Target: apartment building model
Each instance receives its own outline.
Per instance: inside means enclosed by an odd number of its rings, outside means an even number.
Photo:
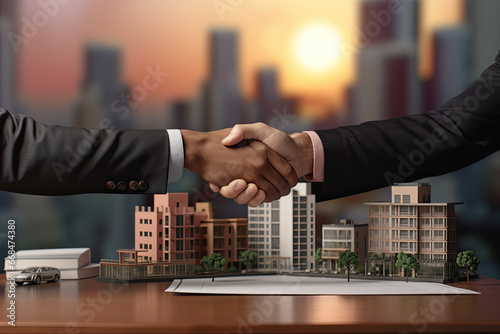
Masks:
[[[405,183],[392,186],[391,202],[370,202],[365,204],[369,206],[369,252],[388,258],[394,259],[397,254],[402,251],[406,253],[414,254],[419,260],[424,261],[454,262],[456,258],[456,226],[455,205],[462,203],[431,203],[431,186],[427,183]]]
[[[219,253],[226,258],[228,267],[235,267],[241,270],[240,254],[248,249],[248,223],[246,218],[235,218],[217,219],[213,218],[212,204],[207,202],[196,203],[196,212],[206,214],[206,218],[202,219],[200,223],[200,231],[201,243],[199,259],[205,256],[209,256],[213,253]]]
[[[262,270],[281,271],[303,271],[316,269],[315,256],[315,196],[311,191],[311,183],[299,183],[293,188],[289,195],[271,203],[266,203],[254,208],[248,207],[248,227],[249,249],[257,253],[258,257],[257,268]]]
[[[204,212],[196,212],[194,207],[188,205],[188,193],[169,193],[164,195],[154,195],[154,207],[140,207],[136,206],[135,215],[135,250],[143,251],[141,255],[143,261],[168,261],[175,260],[196,259],[200,259],[200,224],[202,219],[207,219],[207,214]]]
[[[350,250],[357,254],[360,260],[359,262],[362,266],[367,258],[368,248],[368,224],[355,224],[353,219],[341,219],[339,224],[326,224],[322,225],[322,252],[321,257],[324,262],[323,268],[327,272],[336,272],[340,269],[338,267],[339,253],[348,250]]]
[[[248,249],[247,219],[236,218],[232,219],[214,219],[211,203],[196,203],[195,207],[189,205],[188,193],[169,193],[154,195],[154,205],[150,207],[135,207],[135,249],[118,249],[119,261],[107,260],[101,261],[101,277],[123,279],[142,279],[154,276],[169,276],[194,274],[195,265],[199,264],[202,257],[216,252],[221,254],[226,258],[228,267],[234,266],[241,270],[240,253]]]

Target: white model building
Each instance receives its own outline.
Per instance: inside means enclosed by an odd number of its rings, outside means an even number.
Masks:
[[[307,183],[299,183],[293,188],[289,195],[271,203],[266,203],[254,208],[248,207],[248,223],[249,249],[258,254],[257,268],[261,270],[298,271],[315,270],[316,266],[315,261],[315,196],[311,191],[311,185]]]
[[[353,219],[341,219],[339,224],[324,224],[322,227],[322,258],[325,263],[325,268],[327,272],[334,272],[339,270],[338,265],[339,253],[346,250],[350,250],[358,255],[360,265],[364,265],[365,260],[367,257],[368,245],[367,247],[368,239],[367,241],[368,224],[355,224]]]

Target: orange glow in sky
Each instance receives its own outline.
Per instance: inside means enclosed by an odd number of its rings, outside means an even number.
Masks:
[[[207,43],[209,30],[214,27],[229,27],[239,30],[240,70],[244,92],[249,96],[253,95],[255,72],[261,66],[275,66],[279,69],[281,90],[284,94],[323,99],[335,107],[343,106],[345,86],[355,81],[355,61],[342,55],[319,70],[314,70],[298,61],[293,46],[304,27],[319,22],[327,22],[343,44],[353,42],[358,24],[358,10],[359,0],[316,0],[312,1],[294,0],[244,0],[222,14],[214,8],[213,1],[201,1],[194,5],[192,1],[134,0],[87,1],[71,1],[61,6],[59,12],[21,49],[19,61],[20,76],[19,85],[21,96],[32,102],[69,101],[77,97],[80,91],[83,78],[83,50],[87,42],[98,40],[118,45],[122,48],[123,80],[131,86],[140,84],[148,66],[154,67],[159,64],[161,70],[171,73],[168,79],[148,96],[148,103],[165,105],[168,100],[177,97],[193,97],[198,94],[200,84],[207,75]],[[421,38],[424,44],[421,50],[424,62],[421,67],[423,75],[432,70],[428,60],[429,31],[434,26],[459,22],[462,18],[462,0],[423,0]],[[30,18],[41,8],[37,1],[21,0],[20,16]]]

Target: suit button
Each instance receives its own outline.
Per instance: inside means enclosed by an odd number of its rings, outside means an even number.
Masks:
[[[116,188],[116,183],[112,181],[108,181],[106,184],[106,188],[109,190],[115,190]]]
[[[123,181],[119,181],[121,182],[118,182],[117,187],[118,190],[122,191],[126,189],[127,188],[127,184]]]
[[[139,187],[139,183],[137,181],[133,180],[131,182],[130,180],[129,187],[130,189],[134,191],[136,191]]]
[[[147,182],[143,180],[141,182],[140,180],[138,187],[139,185],[139,189],[142,191],[146,191],[147,190],[149,186]]]

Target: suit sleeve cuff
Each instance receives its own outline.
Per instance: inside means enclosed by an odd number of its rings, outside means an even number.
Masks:
[[[182,136],[180,130],[175,130],[169,129],[165,131],[167,131],[169,138],[170,147],[169,152],[168,180],[168,183],[172,183],[180,180],[182,176],[184,165],[184,153]]]
[[[313,131],[303,131],[310,136],[312,142],[314,155],[313,166],[313,174],[304,175],[304,177],[307,181],[316,182],[324,182],[324,154],[323,145],[321,140],[317,133]]]

